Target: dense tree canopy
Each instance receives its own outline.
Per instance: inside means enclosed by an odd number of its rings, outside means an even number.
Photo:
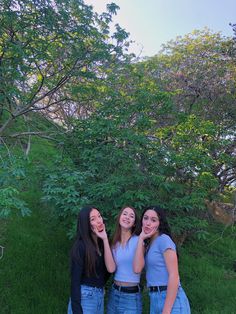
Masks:
[[[93,203],[103,208],[108,218],[113,218],[121,206],[132,205],[140,209],[144,206],[157,203],[167,208],[176,233],[200,232],[206,223],[206,201],[218,198],[224,189],[235,184],[236,178],[235,138],[236,132],[236,70],[235,63],[236,59],[235,40],[206,30],[193,32],[168,43],[157,56],[138,62],[125,51],[129,45],[127,32],[117,25],[114,34],[110,33],[110,23],[118,7],[113,3],[107,6],[107,11],[99,15],[81,1],[3,0],[0,7],[0,21],[2,26],[0,32],[0,141],[7,147],[10,138],[35,134],[45,136],[45,130],[55,134],[65,133],[60,143],[67,157],[67,162],[55,163],[55,169],[46,170],[47,179],[44,185],[44,200],[55,202],[57,213],[64,221],[71,222],[83,204]],[[0,193],[7,193],[9,186],[6,181],[0,183]],[[42,116],[53,123],[53,128],[42,123]],[[20,126],[13,126],[16,120],[21,121]],[[5,198],[9,203],[10,198],[8,194]]]
[[[26,116],[29,112],[37,111],[63,124],[68,123],[68,119],[71,115],[78,116],[89,110],[89,102],[93,89],[93,83],[104,78],[107,69],[110,64],[123,59],[123,46],[126,42],[128,34],[117,24],[116,31],[111,35],[109,31],[109,25],[118,8],[114,3],[107,6],[108,11],[100,15],[93,12],[92,7],[85,5],[83,1],[77,0],[56,1],[42,0],[35,1],[29,0],[23,1],[3,0],[0,7],[0,21],[1,25],[0,36],[0,117],[2,122],[0,128],[0,137],[5,138],[9,133],[8,126],[21,116]],[[32,134],[36,127],[27,120],[29,127],[25,130]]]
[[[211,121],[216,126],[217,130],[214,136],[215,143],[222,143],[222,145],[215,145],[209,152],[215,161],[214,168],[214,176],[218,178],[219,182],[219,190],[223,191],[225,186],[236,183],[236,167],[235,160],[236,148],[235,144],[236,138],[236,68],[235,64],[236,58],[235,42],[230,38],[226,38],[217,33],[215,34],[206,29],[202,31],[196,31],[183,37],[179,37],[165,45],[161,53],[145,62],[146,74],[153,77],[157,85],[164,91],[171,93],[174,106],[175,115],[167,122],[169,124],[178,123],[182,118],[193,114],[205,121]],[[202,140],[207,138],[203,135]]]

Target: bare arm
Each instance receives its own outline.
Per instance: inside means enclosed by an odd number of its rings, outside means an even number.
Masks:
[[[145,264],[144,255],[145,251],[144,240],[148,238],[150,238],[155,234],[157,230],[155,229],[154,229],[149,233],[145,233],[143,229],[139,237],[138,243],[135,255],[133,262],[133,269],[135,273],[140,273],[142,270]]]
[[[101,231],[100,232],[96,229],[93,230],[97,236],[103,240],[104,250],[104,257],[105,263],[107,270],[109,273],[113,273],[116,269],[116,265],[114,261],[113,257],[109,243],[107,235],[105,228],[105,224],[104,226],[104,229]]]
[[[144,239],[141,232],[139,237],[137,246],[133,262],[133,269],[135,273],[139,273],[141,272],[143,268],[145,263],[144,256],[145,249],[144,244]]]
[[[169,276],[167,291],[166,298],[162,314],[170,314],[177,294],[179,281],[178,263],[177,259],[177,255],[175,251],[171,249],[167,249],[164,253],[164,257],[168,272]]]

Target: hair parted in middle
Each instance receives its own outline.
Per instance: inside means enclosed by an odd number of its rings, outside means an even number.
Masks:
[[[142,224],[144,213],[145,215],[146,211],[151,210],[155,211],[159,219],[160,224],[159,225],[158,230],[160,234],[164,234],[163,233],[168,235],[172,238],[171,234],[171,230],[168,222],[166,216],[165,210],[161,207],[159,205],[155,205],[153,206],[149,206],[145,208],[141,216],[141,222]]]
[[[120,217],[125,209],[128,208],[132,209],[134,213],[135,217],[134,225],[133,226],[131,230],[131,236],[135,234],[135,235],[139,235],[141,231],[140,219],[139,218],[137,211],[134,207],[130,206],[124,206],[119,212],[117,216],[116,221],[115,229],[111,244],[112,247],[114,248],[118,242],[121,242],[121,227],[119,221],[120,221]]]
[[[97,253],[97,249],[90,223],[90,214],[93,209],[96,209],[99,213],[100,211],[95,206],[89,205],[91,206],[86,206],[81,209],[78,215],[77,222],[77,230],[76,239],[72,248],[72,250],[71,255],[75,257],[74,258],[78,260],[81,258],[79,252],[80,247],[83,246],[85,247],[85,262],[87,266],[86,271],[87,275],[90,275],[95,273],[95,264]],[[103,251],[103,249],[102,240],[98,238],[97,240],[98,244],[100,250]]]

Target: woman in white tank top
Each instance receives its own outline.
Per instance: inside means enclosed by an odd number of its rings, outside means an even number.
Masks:
[[[138,216],[136,210],[129,206],[122,208],[117,218],[116,226],[111,246],[114,260],[116,264],[116,270],[114,276],[114,282],[110,290],[108,299],[107,314],[142,314],[142,297],[140,285],[140,274],[135,273],[133,270],[133,261],[138,242],[138,236],[141,230]]]

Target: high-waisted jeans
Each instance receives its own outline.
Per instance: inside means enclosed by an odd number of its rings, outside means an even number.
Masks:
[[[88,314],[104,314],[104,290],[103,288],[99,288],[87,286],[85,285],[81,285],[81,306],[83,310],[83,313]],[[71,305],[71,301],[70,299],[68,306],[68,314],[73,314],[72,308]]]
[[[191,313],[188,299],[182,287],[180,287],[179,286],[177,295],[171,311],[171,314],[189,314]],[[167,292],[166,290],[164,291],[158,292],[149,292],[150,302],[150,314],[161,314],[163,310]]]
[[[116,289],[112,286],[109,292],[108,299],[107,310],[107,314],[141,314],[142,312],[142,298],[141,291],[136,293],[130,293],[122,292]]]

